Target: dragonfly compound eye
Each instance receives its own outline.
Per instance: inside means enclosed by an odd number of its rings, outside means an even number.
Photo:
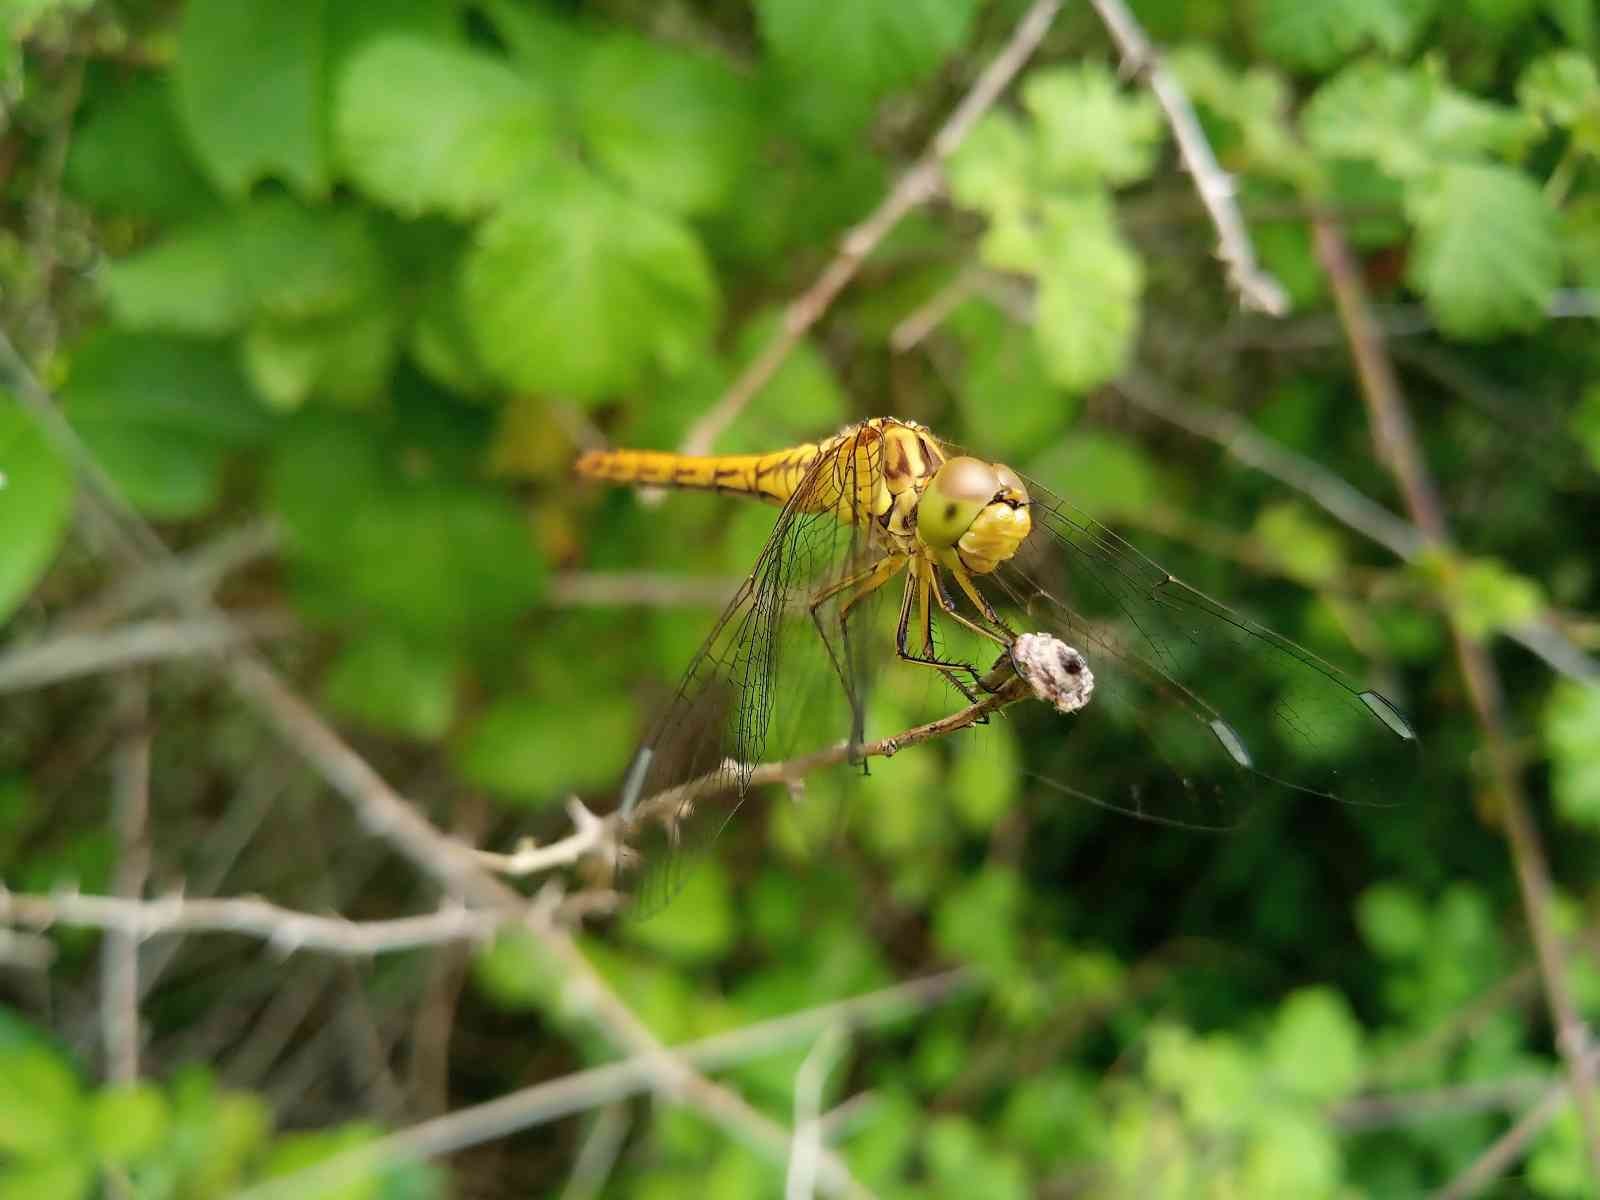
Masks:
[[[917,506],[917,529],[922,540],[932,548],[943,549],[954,546],[1003,485],[994,467],[975,458],[962,456],[948,459],[928,484]]]

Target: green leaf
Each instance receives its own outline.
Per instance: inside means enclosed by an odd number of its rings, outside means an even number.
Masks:
[[[1057,201],[1046,214],[1047,225],[1040,236],[1037,268],[1039,283],[1035,328],[1046,369],[1057,384],[1072,391],[1087,391],[1114,378],[1124,368],[1136,334],[1143,273],[1140,261],[1115,227],[1108,198],[1092,194],[1077,201]]]
[[[281,1136],[274,1141],[260,1168],[260,1178],[270,1180],[313,1168],[318,1164],[373,1141],[377,1135],[376,1130],[360,1122],[332,1129]],[[306,1200],[382,1200],[381,1186],[386,1169],[380,1158],[354,1169],[339,1171],[308,1187],[302,1184],[295,1192]]]
[[[1254,533],[1294,578],[1311,587],[1325,586],[1336,581],[1346,568],[1346,559],[1343,543],[1336,533],[1297,502],[1282,502],[1263,509],[1255,522]]]
[[[323,689],[323,696],[334,710],[378,729],[420,739],[437,739],[448,730],[455,714],[457,661],[447,648],[435,642],[401,637],[380,630],[356,638],[343,648],[330,668]]]
[[[1048,485],[1059,480],[1061,493],[1087,515],[1102,519],[1113,519],[1120,514],[1135,514],[1148,507],[1159,496],[1159,480],[1148,459],[1136,444],[1112,434],[1081,431],[1029,465],[1028,471]]]
[[[1020,921],[1024,896],[1022,880],[1013,869],[997,866],[986,866],[979,873],[960,885],[940,902],[934,920],[934,939],[944,953],[982,966],[997,974],[997,983],[1003,986],[1006,975],[1017,970],[1020,964]]]
[[[226,346],[204,341],[115,332],[97,335],[77,351],[61,395],[67,413],[94,456],[132,503],[157,518],[195,517],[208,509],[220,495],[223,464],[231,453],[260,442],[269,425]]]
[[[1293,993],[1277,1012],[1266,1046],[1268,1066],[1283,1089],[1323,1105],[1347,1096],[1360,1081],[1363,1065],[1361,1029],[1343,996],[1329,988],[1310,988]]]
[[[188,227],[126,258],[109,262],[101,275],[109,307],[119,323],[128,329],[183,333],[201,336],[226,334],[238,328],[246,319],[253,303],[234,256],[237,239],[237,219],[231,216]]]
[[[738,185],[752,164],[760,130],[751,86],[715,59],[674,52],[636,37],[615,36],[605,39],[587,56],[576,102],[584,134],[597,161],[642,197],[685,215],[700,215],[727,207],[738,195]]]
[[[1414,892],[1398,884],[1381,884],[1368,889],[1360,898],[1357,908],[1357,917],[1363,936],[1376,953],[1388,958],[1406,958],[1420,953],[1429,938],[1429,913]]]
[[[334,125],[341,168],[369,195],[406,216],[435,211],[462,218],[486,211],[510,196],[525,179],[548,163],[554,147],[554,125],[548,101],[529,79],[504,62],[481,52],[396,34],[374,39],[353,55],[338,79]]]
[[[508,387],[570,394],[589,401],[637,385],[649,367],[680,372],[703,346],[716,320],[718,299],[709,261],[693,233],[675,221],[610,189],[579,168],[564,167],[544,175],[482,226],[465,264],[464,301],[483,361]]]
[[[71,472],[37,424],[15,401],[0,392],[0,528],[5,529],[5,549],[0,555],[0,625],[20,606],[49,567],[64,540],[72,508],[73,482]]]
[[[1319,72],[1329,69],[1370,38],[1394,55],[1404,52],[1433,17],[1439,0],[1323,0],[1305,5],[1294,0],[1262,0],[1255,10],[1262,47],[1267,53],[1291,68]]]
[[[1400,68],[1369,59],[1350,65],[1320,87],[1307,104],[1301,120],[1305,136],[1315,150],[1326,157],[1369,158],[1397,179],[1411,179],[1431,173],[1443,164],[1474,161],[1491,154],[1512,157],[1519,155],[1537,132],[1537,124],[1525,113],[1462,93],[1424,67]]]
[[[1050,182],[1071,185],[1099,182],[1121,187],[1148,176],[1167,128],[1154,98],[1148,91],[1122,89],[1108,68],[1097,64],[1032,72],[1023,88],[1023,104],[1034,119],[1040,170]]]
[[[109,1087],[93,1095],[89,1104],[89,1133],[96,1155],[103,1161],[118,1164],[126,1164],[154,1153],[168,1133],[170,1116],[166,1097],[156,1086],[146,1083],[135,1083],[123,1086]]]
[[[250,1094],[220,1091],[207,1069],[191,1066],[179,1072],[170,1089],[174,1145],[186,1148],[184,1156],[186,1194],[198,1197],[220,1196],[234,1193],[246,1163],[255,1158],[266,1145],[273,1123],[264,1101]]]
[[[637,729],[636,713],[622,697],[573,697],[565,700],[529,695],[498,700],[465,732],[455,754],[461,770],[470,781],[518,804],[531,807],[555,806],[572,790],[596,789],[616,783],[628,763]]]
[[[1600,470],[1600,385],[1589,385],[1572,414],[1569,424],[1573,436],[1585,451],[1593,469]]]
[[[258,200],[227,215],[181,230],[156,245],[108,266],[105,278],[108,297],[120,323],[133,328],[197,334],[220,334],[234,331],[256,312],[291,321],[324,318],[361,305],[392,305],[385,266],[368,215],[352,209],[307,208],[284,196]]]
[[[949,788],[952,807],[965,826],[975,832],[988,832],[1017,802],[1022,766],[1021,755],[1016,736],[1009,727],[997,726],[988,730],[980,745],[969,746],[957,756],[949,778]]]
[[[1570,42],[1579,49],[1592,54],[1600,41],[1600,27],[1597,27],[1596,13],[1591,0],[1544,0],[1544,7]]]
[[[1564,680],[1556,685],[1545,708],[1542,726],[1543,737],[1550,757],[1552,774],[1551,785],[1557,808],[1566,822],[1581,828],[1600,829],[1600,689]]]
[[[1019,1159],[986,1146],[979,1128],[970,1118],[946,1115],[935,1118],[928,1127],[925,1136],[925,1151],[928,1173],[938,1186],[939,1197],[984,1197],[988,1200],[1022,1200],[1031,1194],[1026,1172]]]
[[[1521,106],[1551,124],[1570,128],[1600,107],[1600,76],[1593,61],[1586,55],[1574,50],[1556,50],[1534,59],[1524,68],[1517,84],[1517,96]]]
[[[966,427],[982,437],[981,447],[986,454],[1022,458],[1072,423],[1079,404],[1050,380],[1036,335],[983,301],[968,301],[953,315],[948,327],[959,337],[965,354],[965,371],[957,397]]]
[[[94,1180],[94,1171],[90,1163],[65,1159],[54,1161],[18,1164],[0,1168],[0,1200],[82,1200],[90,1195]]]
[[[793,78],[825,80],[829,89],[871,99],[921,79],[964,41],[977,7],[976,0],[860,0],[846,4],[818,4],[808,0],[757,0],[756,7],[762,38],[775,58]]]
[[[180,112],[200,160],[222,191],[243,195],[258,178],[281,177],[306,195],[321,196],[329,189],[329,152],[324,105],[330,44],[326,24],[327,0],[196,0],[186,6],[175,73]]]
[[[712,857],[696,864],[669,905],[642,921],[631,921],[625,926],[628,939],[678,963],[689,965],[714,962],[727,954],[737,937],[738,927],[731,888],[721,864]]]
[[[1501,165],[1449,165],[1407,187],[1406,207],[1419,232],[1407,279],[1425,296],[1443,331],[1462,338],[1486,337],[1539,326],[1560,279],[1561,249],[1557,216],[1537,186],[1521,172]]]
[[[374,438],[371,426],[355,421],[308,420],[283,437],[271,473],[273,503],[285,524],[302,605],[336,623],[368,629],[378,619],[392,630],[421,638],[481,636],[516,619],[542,593],[543,567],[521,513],[505,494],[491,485],[458,481],[445,476],[439,448],[426,444],[427,430],[415,437]]]
[[[496,1006],[508,1011],[541,1010],[553,1012],[558,1009],[562,991],[563,965],[550,954],[539,939],[524,931],[509,931],[499,934],[489,945],[474,956],[472,969],[475,982]]]
[[[43,1047],[15,1043],[0,1051],[0,1151],[25,1159],[43,1159],[64,1156],[80,1141],[84,1116],[83,1099],[77,1077],[58,1055]]]
[[[74,131],[66,169],[66,185],[84,200],[104,210],[163,219],[181,218],[216,208],[218,196],[192,159],[177,120],[170,76],[156,77],[134,77],[93,102],[81,126]]]
[[[1464,8],[1469,17],[1485,24],[1491,36],[1496,36],[1529,19],[1536,9],[1539,0],[1466,0]]]
[[[1367,6],[1366,21],[1368,31],[1378,46],[1393,56],[1402,56],[1414,46],[1422,33],[1431,23],[1439,10],[1442,0],[1382,0]]]
[[[294,323],[265,319],[252,326],[244,342],[243,364],[253,385],[267,403],[279,410],[295,410],[317,393],[348,407],[362,406],[380,397],[391,374],[398,350],[397,316],[382,306],[374,306],[339,315]]]
[[[993,112],[986,115],[948,161],[946,171],[951,196],[961,205],[983,211],[993,220],[1014,218],[1025,211],[1036,195],[1034,144],[1029,132],[1010,113]]]

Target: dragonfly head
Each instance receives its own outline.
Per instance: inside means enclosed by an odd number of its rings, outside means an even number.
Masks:
[[[974,574],[987,574],[1012,557],[1031,529],[1028,493],[1020,477],[1006,465],[988,463],[962,455],[945,461],[928,483],[917,505],[917,533],[938,562],[948,567],[961,567]]]

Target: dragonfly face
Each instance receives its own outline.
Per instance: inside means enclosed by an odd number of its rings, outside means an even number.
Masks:
[[[1011,559],[1032,530],[1029,494],[1020,477],[1006,465],[987,463],[973,457],[961,456],[948,459],[928,482],[917,507],[917,535],[935,561],[945,567],[981,575],[991,573],[1002,563]]]

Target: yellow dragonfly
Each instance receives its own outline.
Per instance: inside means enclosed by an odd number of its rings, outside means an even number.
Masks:
[[[623,888],[641,891],[646,908],[671,894],[686,849],[704,845],[733,815],[766,753],[774,717],[804,720],[811,695],[803,667],[821,660],[850,727],[814,730],[818,740],[863,742],[868,684],[885,656],[944,677],[970,702],[984,692],[985,663],[1010,649],[1021,632],[1043,632],[1076,649],[1093,673],[1094,695],[1079,713],[1047,716],[1030,737],[1030,755],[1045,764],[1033,778],[1058,793],[1156,821],[1201,828],[1233,825],[1252,796],[1266,789],[1375,805],[1398,800],[1416,736],[1400,710],[1376,691],[1361,688],[1316,655],[1182,582],[1102,524],[1009,467],[962,454],[916,422],[874,417],[823,440],[760,455],[696,456],[637,450],[589,451],[575,463],[579,477],[616,484],[702,490],[759,498],[781,508],[772,533],[633,761],[620,801],[624,818],[648,799],[684,797],[636,831],[641,849],[625,863]],[[872,603],[900,580],[891,657],[870,617]],[[1068,733],[1096,750],[1093,756],[1067,752]],[[1098,727],[1106,736],[1077,737],[1079,729]]]

